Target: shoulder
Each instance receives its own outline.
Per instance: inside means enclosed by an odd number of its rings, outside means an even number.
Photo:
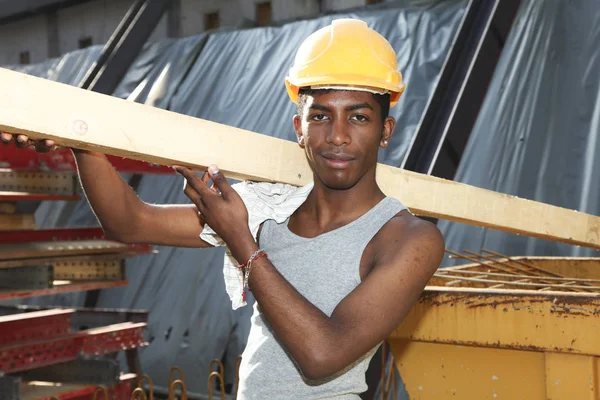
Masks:
[[[437,268],[443,256],[445,248],[445,242],[442,234],[435,224],[417,217],[406,210],[403,210],[387,222],[381,229],[373,239],[372,243],[374,247],[375,255],[375,266],[390,262],[392,260],[417,257],[424,260],[426,264],[436,265],[431,268]]]

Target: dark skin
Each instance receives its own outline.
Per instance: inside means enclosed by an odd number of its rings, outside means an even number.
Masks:
[[[308,380],[320,380],[331,376],[343,369],[388,337],[407,315],[430,278],[440,264],[444,250],[443,237],[435,225],[417,218],[404,210],[386,223],[370,242],[364,252],[360,264],[361,284],[344,298],[329,317],[298,293],[282,276],[267,258],[261,258],[254,262],[249,284],[262,312],[272,327],[279,341]],[[300,146],[305,151],[314,175],[314,188],[304,203],[290,218],[289,227],[296,235],[314,237],[345,225],[364,214],[384,197],[375,179],[378,148],[386,146],[396,124],[392,117],[382,123],[379,106],[370,93],[333,91],[327,94],[316,94],[307,100],[302,116],[294,116],[294,126]],[[209,246],[197,238],[206,221],[225,241],[238,262],[244,263],[258,247],[248,228],[248,213],[240,197],[229,185],[225,177],[214,165],[200,178],[187,168],[175,167],[186,179],[185,193],[193,202],[194,206],[153,206],[134,199],[125,188],[119,199],[134,215],[135,226],[127,229],[138,238],[135,242],[154,243],[159,240],[173,245],[203,247]],[[81,181],[95,211],[99,215],[93,205],[103,203],[92,179]],[[97,154],[77,154],[79,170],[91,167]],[[152,217],[153,229],[162,229],[160,239],[145,236],[138,230],[148,226]],[[117,226],[112,215],[102,213],[103,225]],[[96,160],[96,167],[107,166]],[[121,231],[118,237],[129,237]],[[141,206],[141,211],[135,211],[135,206]]]
[[[408,313],[441,261],[444,250],[443,237],[436,227],[403,211],[389,221],[370,242],[363,254],[360,265],[361,284],[341,301],[329,317],[308,301],[285,280],[268,258],[260,258],[254,263],[249,282],[252,292],[280,342],[292,357],[305,377],[311,380],[325,379],[343,369],[388,337]],[[314,237],[345,225],[359,217],[385,197],[375,179],[378,146],[385,146],[394,128],[394,120],[388,117],[382,125],[377,104],[368,92],[332,92],[310,98],[302,115],[294,117],[294,127],[314,174],[314,188],[304,203],[290,218],[289,227],[296,235]],[[229,185],[223,175],[212,170],[208,173],[221,195],[210,188],[189,170],[178,167],[195,193],[190,193],[190,197],[211,227],[224,239],[238,262],[243,263],[258,247],[247,226],[247,212],[240,197]],[[348,158],[346,162],[336,164],[328,162],[331,157]]]

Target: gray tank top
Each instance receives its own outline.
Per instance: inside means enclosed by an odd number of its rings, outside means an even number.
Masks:
[[[370,210],[351,223],[314,238],[305,238],[294,234],[288,228],[288,219],[280,225],[272,220],[265,221],[260,236],[260,245],[268,254],[270,261],[290,284],[313,304],[330,317],[335,308],[361,281],[359,268],[363,251],[373,237],[388,220],[405,208],[397,199],[386,197]],[[305,381],[293,362],[275,338],[258,307],[255,302],[251,328],[240,366],[240,380],[237,400],[256,399],[266,400],[289,399],[360,399],[358,394],[367,390],[365,374],[370,361],[379,346],[375,347],[345,370],[322,382]]]

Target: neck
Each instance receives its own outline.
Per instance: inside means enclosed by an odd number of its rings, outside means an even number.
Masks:
[[[315,175],[313,189],[302,206],[300,211],[307,217],[311,218],[321,228],[354,220],[369,210],[382,200],[385,196],[377,184],[375,177],[375,171],[365,175],[351,188],[344,190],[331,189],[325,185]]]

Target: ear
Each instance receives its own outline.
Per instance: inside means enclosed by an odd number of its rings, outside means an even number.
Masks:
[[[303,134],[302,131],[302,121],[300,116],[296,114],[293,118],[293,124],[294,128],[298,141],[299,145],[301,148],[305,148],[305,142],[304,144],[305,139]]]
[[[394,118],[392,117],[387,117],[384,122],[383,126],[383,130],[380,141],[380,147],[385,148],[388,146],[390,140],[394,130],[396,122]]]

